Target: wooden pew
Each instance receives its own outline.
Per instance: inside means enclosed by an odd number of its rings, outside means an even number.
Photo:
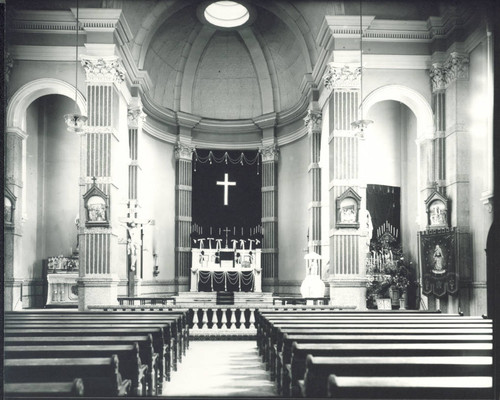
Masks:
[[[118,371],[119,365],[118,357],[114,355],[110,357],[95,358],[56,358],[42,359],[38,358],[30,359],[8,359],[4,361],[4,378],[6,383],[65,381],[81,378],[85,387],[85,395],[90,397],[105,396],[124,396],[128,394],[131,384],[130,379],[122,380]]]
[[[64,329],[71,329],[78,330],[82,326],[88,329],[93,328],[125,328],[132,329],[136,328],[157,329],[162,329],[162,338],[158,337],[158,342],[163,341],[165,350],[160,354],[164,354],[165,360],[165,370],[168,374],[172,366],[175,371],[177,368],[177,359],[178,353],[175,341],[173,341],[171,335],[170,324],[161,322],[139,320],[135,321],[100,320],[88,319],[76,321],[70,319],[62,319],[54,316],[51,320],[31,321],[16,321],[6,320],[5,325],[6,328],[23,328],[35,329],[64,327]]]
[[[137,343],[139,347],[139,358],[148,368],[146,377],[147,391],[148,396],[155,396],[159,385],[158,379],[160,375],[158,361],[158,354],[153,352],[152,335],[132,336],[85,336],[28,336],[4,337],[4,344],[5,348],[12,346],[22,346],[26,348],[49,346],[72,346],[76,345],[81,346],[102,345],[108,347],[133,343]]]
[[[90,336],[113,337],[145,335],[150,334],[152,337],[153,351],[161,355],[158,359],[158,371],[161,380],[165,376],[170,379],[169,357],[168,344],[164,338],[162,329],[158,327],[154,328],[152,327],[136,326],[128,328],[108,326],[104,328],[90,328],[81,326],[77,329],[73,328],[61,328],[59,324],[58,326],[48,326],[45,328],[28,328],[21,326],[15,327],[4,327],[4,337],[25,336],[23,337],[34,336],[59,337],[70,336]]]
[[[60,319],[65,319],[77,321],[91,319],[119,321],[132,321],[132,322],[153,320],[156,322],[164,322],[170,324],[173,350],[180,361],[189,344],[189,330],[187,322],[186,313],[181,311],[176,311],[164,313],[152,312],[154,313],[146,312],[137,313],[133,312],[115,313],[101,311],[85,312],[48,312],[31,312],[14,312],[6,313],[6,320],[12,321],[15,320],[32,321],[53,320],[54,316]]]
[[[423,376],[457,376],[461,377],[474,376],[492,376],[492,357],[484,356],[470,357],[466,356],[456,357],[446,356],[428,357],[424,356],[386,357],[315,357],[308,355],[306,363],[306,371],[303,381],[299,381],[302,397],[325,397],[327,393],[327,383],[329,375],[333,374],[339,376],[369,376],[392,377]]]
[[[135,343],[133,344],[127,344],[111,345],[107,344],[93,345],[84,344],[78,345],[51,345],[19,346],[6,345],[4,348],[4,359],[10,359],[43,358],[81,358],[104,357],[110,357],[114,354],[118,356],[120,371],[122,378],[131,380],[131,393],[138,396],[143,396],[147,395],[146,386],[147,365],[142,365],[139,355],[139,345]]]
[[[410,343],[379,343],[375,342],[359,343],[299,343],[293,342],[291,361],[290,364],[286,364],[283,370],[282,382],[283,394],[285,397],[291,395],[295,397],[300,395],[300,391],[298,385],[298,381],[304,378],[307,356],[311,355],[315,357],[320,356],[338,357],[381,356],[492,356],[492,343],[486,343],[482,342],[476,343],[446,343],[442,342],[432,343],[424,343],[420,342]]]
[[[44,397],[54,398],[61,397],[65,398],[72,397],[83,397],[85,392],[84,389],[83,379],[77,378],[70,382],[50,382],[18,383],[4,383],[4,393],[5,399],[12,397],[18,398],[19,397],[25,397],[29,398]]]
[[[443,376],[409,377],[374,377],[342,376],[330,375],[328,381],[327,397],[338,399],[423,399],[493,399],[492,376]]]
[[[320,334],[358,335],[410,335],[414,336],[423,335],[469,335],[492,334],[492,328],[468,328],[454,327],[451,325],[447,328],[424,328],[402,327],[398,328],[390,327],[368,328],[357,328],[353,327],[339,328],[330,328],[318,329],[314,326],[297,328],[293,327],[281,328],[280,327],[275,337],[270,341],[269,348],[269,358],[268,367],[271,371],[271,379],[274,379],[276,370],[280,369],[280,349],[282,354],[282,349],[279,344],[285,333],[310,335],[312,336]]]

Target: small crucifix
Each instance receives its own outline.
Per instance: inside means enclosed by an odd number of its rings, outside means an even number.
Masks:
[[[224,186],[224,205],[228,205],[228,190],[229,186],[236,186],[236,182],[232,181],[229,181],[228,174],[229,173],[225,173],[224,176],[224,181],[216,181],[216,184],[220,186]]]
[[[228,233],[231,231],[227,226],[225,230],[222,231],[226,233],[226,235],[225,248],[228,248]]]

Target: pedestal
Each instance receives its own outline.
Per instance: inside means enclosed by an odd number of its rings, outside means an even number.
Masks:
[[[94,274],[88,277],[80,277],[78,280],[78,305],[79,311],[88,311],[88,305],[118,305],[118,284],[119,280],[117,276],[111,275],[100,276],[96,274]]]
[[[340,306],[344,307],[349,306],[355,306],[357,310],[366,310],[366,278],[358,276],[344,277],[335,276],[329,278],[330,288],[330,304],[334,306]]]

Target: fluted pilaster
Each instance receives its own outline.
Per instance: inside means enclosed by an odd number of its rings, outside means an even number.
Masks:
[[[359,165],[360,159],[360,139],[352,129],[351,123],[359,119],[360,89],[360,79],[361,69],[359,64],[353,63],[344,64],[330,63],[327,72],[323,77],[325,86],[332,91],[328,104],[330,117],[328,126],[329,138],[329,174],[330,178],[329,191],[331,209],[329,221],[330,225],[330,295],[332,304],[354,306],[363,310],[366,306],[365,294],[366,290],[364,262],[365,258],[365,231],[352,227],[337,228],[337,198],[345,192],[348,188],[352,188],[362,199],[361,209],[365,209],[366,186],[362,182]],[[364,214],[360,209],[359,217]]]
[[[90,304],[104,304],[117,302],[117,283],[118,231],[119,188],[117,182],[117,174],[121,171],[118,162],[120,158],[119,137],[119,111],[120,96],[118,85],[124,81],[124,73],[117,56],[100,57],[83,55],[82,64],[86,74],[88,123],[82,135],[82,148],[80,188],[80,216],[85,222],[86,212],[83,196],[94,184],[108,196],[109,200],[108,216],[110,216],[109,227],[95,227],[82,225],[79,230],[80,245],[79,309],[84,310]]]
[[[269,285],[274,285],[278,277],[278,225],[277,202],[278,191],[277,182],[277,166],[279,155],[279,150],[276,144],[260,148],[262,160],[262,224],[263,228],[262,259],[261,263],[263,271],[262,272],[264,286]]]
[[[308,170],[310,186],[309,217],[309,240],[308,247],[317,254],[321,254],[321,169],[319,164],[320,160],[321,142],[321,137],[322,115],[320,111],[309,109],[304,120],[308,133],[310,153],[309,159],[310,161]]]
[[[175,256],[175,279],[179,285],[188,285],[191,265],[191,243],[190,238],[192,218],[192,154],[194,149],[191,145],[178,141],[175,147],[176,171],[176,207],[175,211],[176,217],[176,233]]]

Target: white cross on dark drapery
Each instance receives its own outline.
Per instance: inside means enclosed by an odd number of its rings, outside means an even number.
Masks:
[[[216,184],[220,186],[224,186],[224,205],[228,205],[228,187],[231,186],[236,186],[236,182],[229,181],[228,174],[229,173],[225,173],[224,176],[224,181],[217,181]]]

